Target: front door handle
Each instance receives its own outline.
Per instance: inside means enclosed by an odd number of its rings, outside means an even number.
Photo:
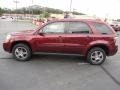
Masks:
[[[62,37],[63,36],[59,36],[59,41],[62,42],[63,42]]]
[[[62,38],[62,36],[59,36],[59,38]]]

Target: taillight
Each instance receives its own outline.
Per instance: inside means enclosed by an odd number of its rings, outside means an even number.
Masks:
[[[115,41],[115,45],[119,46],[119,37],[117,35],[114,39]]]

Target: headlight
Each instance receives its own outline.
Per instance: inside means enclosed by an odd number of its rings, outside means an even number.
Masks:
[[[7,35],[6,40],[6,42],[10,40],[11,36],[12,35]]]

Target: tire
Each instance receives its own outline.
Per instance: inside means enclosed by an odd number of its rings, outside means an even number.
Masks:
[[[90,64],[95,65],[100,65],[104,62],[106,58],[106,54],[104,50],[102,48],[96,47],[97,48],[93,48],[88,52],[87,56],[87,60]]]
[[[12,52],[14,58],[19,61],[26,61],[30,60],[32,52],[31,51],[31,50],[28,45],[20,43],[21,44],[17,44],[13,47]]]

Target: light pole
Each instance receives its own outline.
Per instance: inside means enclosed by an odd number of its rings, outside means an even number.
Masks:
[[[70,14],[72,11],[72,0],[70,0]]]
[[[20,2],[16,0],[17,1],[13,1],[16,5],[16,10],[17,8],[17,4]]]
[[[33,0],[32,1],[32,9],[31,7],[32,11],[31,9],[32,13],[32,20],[33,18]]]
[[[16,21],[18,19],[17,12],[17,7],[18,3],[21,3],[19,1],[15,0],[16,1],[12,1],[15,3],[16,7]]]

